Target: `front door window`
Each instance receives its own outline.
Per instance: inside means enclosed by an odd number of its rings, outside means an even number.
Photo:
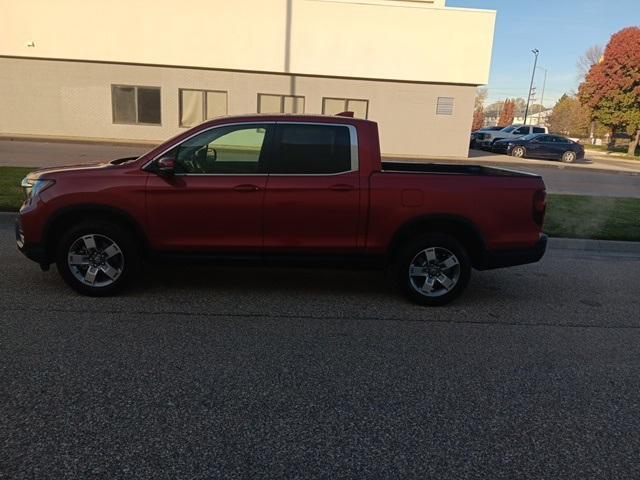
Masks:
[[[207,131],[187,140],[175,148],[173,152],[176,162],[176,174],[256,174],[261,172],[261,161],[266,132],[266,125],[248,125],[221,127]]]

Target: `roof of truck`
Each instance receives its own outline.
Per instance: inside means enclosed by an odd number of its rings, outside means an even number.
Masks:
[[[213,125],[229,121],[258,122],[273,121],[271,122],[286,121],[317,122],[322,123],[341,123],[346,124],[369,123],[377,123],[371,120],[340,115],[301,114],[277,113],[256,113],[252,114],[233,115],[218,117],[206,121],[198,126]]]

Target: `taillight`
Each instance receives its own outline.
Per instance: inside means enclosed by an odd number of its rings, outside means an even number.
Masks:
[[[532,217],[535,223],[541,228],[543,224],[546,207],[546,190],[542,189],[536,191],[533,196],[533,200]]]

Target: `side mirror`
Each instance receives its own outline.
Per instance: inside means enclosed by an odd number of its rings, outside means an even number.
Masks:
[[[175,159],[172,157],[162,157],[156,161],[156,172],[161,175],[173,175],[175,172]]]

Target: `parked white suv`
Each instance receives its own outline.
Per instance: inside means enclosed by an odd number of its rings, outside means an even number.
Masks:
[[[476,145],[481,148],[490,148],[493,143],[497,140],[516,138],[534,133],[548,133],[547,127],[527,125],[512,125],[497,131],[486,132],[482,139],[476,139]]]

